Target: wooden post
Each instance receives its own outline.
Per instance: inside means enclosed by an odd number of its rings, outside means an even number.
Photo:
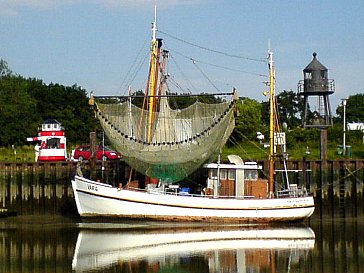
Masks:
[[[321,159],[323,163],[324,167],[326,167],[327,155],[327,130],[325,129],[321,129],[320,132],[320,153]]]
[[[96,154],[96,132],[90,132],[90,154],[91,152],[90,159],[90,178],[94,180],[96,180],[96,159],[97,161]]]
[[[323,186],[327,180],[328,174],[327,150],[327,132],[326,128],[321,128],[320,131],[320,157],[321,161],[320,168],[320,183],[321,193],[323,190]],[[333,197],[330,193],[330,190],[332,187],[331,183],[329,187],[328,197],[329,201]],[[328,209],[333,209],[333,206],[329,206]],[[321,204],[321,210],[325,207]],[[333,204],[330,201],[329,204]],[[320,201],[323,202],[324,200]]]

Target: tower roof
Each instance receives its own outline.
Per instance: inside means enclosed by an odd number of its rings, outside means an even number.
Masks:
[[[315,51],[313,54],[313,59],[306,67],[303,71],[305,72],[318,71],[326,71],[329,70],[316,59],[317,54]]]
[[[44,121],[43,124],[60,124],[58,125],[62,124],[55,119],[48,119]]]

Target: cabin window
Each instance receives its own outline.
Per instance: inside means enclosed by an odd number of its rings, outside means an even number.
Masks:
[[[227,178],[227,170],[225,169],[221,169],[220,172],[220,179],[226,180]]]
[[[211,169],[209,173],[210,179],[217,179],[217,169]]]
[[[258,179],[258,171],[256,170],[246,170],[244,176],[245,179],[250,180],[254,180]]]
[[[233,170],[228,170],[228,179],[231,180],[235,180],[236,178],[236,174],[235,170],[231,169]]]

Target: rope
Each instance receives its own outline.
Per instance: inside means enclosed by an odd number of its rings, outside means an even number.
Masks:
[[[329,183],[325,184],[325,186],[331,186],[335,187],[335,186],[339,185],[340,182],[352,176],[353,178],[354,176],[355,180],[361,184],[364,183],[364,182],[358,179],[355,175],[355,173],[363,169],[364,169],[364,167],[359,168],[354,171],[350,171],[350,170],[345,163],[345,169],[348,173],[348,174],[340,178]],[[319,187],[315,190],[320,190],[320,192],[323,188],[324,187]]]
[[[185,81],[192,87],[193,91],[195,91],[197,94],[196,90],[198,90],[188,78],[184,73],[172,55],[170,55],[170,60],[171,58],[173,62],[177,68],[180,72]],[[174,79],[171,79],[171,77],[167,78],[171,81],[172,81],[179,85],[180,84],[176,83]],[[186,89],[190,92],[189,88]]]
[[[189,60],[193,60],[195,62],[201,63],[207,65],[231,71],[243,73],[252,75],[262,77],[268,78],[266,74],[261,74],[253,72],[251,72],[239,69],[228,67],[223,66],[214,64],[207,62],[202,61],[192,57],[187,56],[175,50],[172,50],[170,49],[171,52],[174,52],[179,55]]]
[[[239,131],[236,132],[239,134],[239,135],[247,140],[256,147],[260,150],[264,152],[267,156],[270,154],[259,145],[256,144],[256,142],[254,142],[247,138],[244,134]]]
[[[221,92],[217,87],[207,76],[199,67],[199,65],[198,67],[196,63],[192,58],[192,61],[193,63],[200,72],[211,85],[219,92]]]
[[[347,177],[353,176],[357,182],[361,183],[359,184],[363,183],[364,183],[364,182],[358,179],[355,175],[355,173],[364,168],[364,167],[362,167],[359,169],[357,169],[353,172],[348,168],[346,164],[345,165],[345,169],[348,171],[349,175]]]
[[[256,161],[256,160],[251,158],[248,153],[232,135],[231,135],[229,139],[235,146],[239,147],[242,152],[249,157],[246,157],[251,161]],[[250,140],[244,135],[240,132],[238,132],[240,135],[246,139],[255,146],[262,150],[264,153],[268,154],[268,153],[254,142]],[[266,171],[262,170],[263,175],[266,177],[268,176],[268,173]]]
[[[128,71],[125,75],[121,83],[119,88],[120,90],[124,90],[127,89],[125,85],[131,85],[131,83],[135,80],[136,76],[147,59],[149,55],[150,54],[145,54],[144,58],[142,60],[141,58],[138,64],[137,62],[138,60],[141,56],[144,51],[145,46],[147,42],[150,39],[146,39],[143,44],[133,62],[133,63]]]
[[[170,37],[171,38],[189,45],[192,46],[208,51],[212,52],[226,56],[234,58],[242,59],[251,61],[262,62],[266,62],[266,60],[262,58],[251,58],[232,54],[225,52],[212,49],[202,46],[192,43],[177,37],[167,33],[160,30],[157,31],[159,32]]]

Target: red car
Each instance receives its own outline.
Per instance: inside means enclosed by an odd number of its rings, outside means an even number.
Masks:
[[[115,151],[105,146],[104,147],[102,146],[96,145],[96,156],[97,160],[112,160],[119,159],[120,155]],[[79,161],[88,160],[90,159],[91,153],[90,149],[90,145],[81,145],[74,150],[73,158]]]

